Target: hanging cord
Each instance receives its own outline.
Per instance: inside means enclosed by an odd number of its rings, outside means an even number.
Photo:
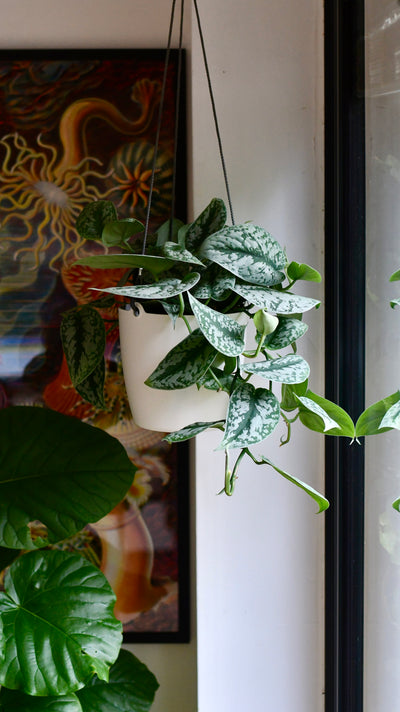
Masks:
[[[173,163],[172,186],[172,195],[170,219],[170,227],[169,234],[171,240],[172,236],[172,232],[176,198],[176,173],[177,163],[178,141],[180,114],[181,90],[182,66],[182,55],[183,33],[184,5],[184,0],[181,0],[180,28],[179,35],[177,80],[176,106],[175,111],[175,123],[174,142]]]
[[[153,158],[147,209],[142,250],[142,255],[144,255],[146,250],[146,245],[149,228],[149,224],[156,169],[156,165],[158,153],[161,127],[165,96],[170,53],[171,45],[171,41],[174,19],[176,0],[173,0],[172,5],[166,53],[159,109]]]
[[[209,92],[212,108],[220,155],[221,162],[224,178],[232,224],[235,225],[231,198],[223,150],[216,109],[210,75],[206,53],[203,34],[201,24],[200,17],[198,9],[197,0],[193,0],[195,9],[199,34],[202,50]]]

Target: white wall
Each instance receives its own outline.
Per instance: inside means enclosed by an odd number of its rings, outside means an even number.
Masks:
[[[198,639],[187,646],[136,646],[135,652],[153,668],[162,683],[153,712],[196,711],[196,650],[198,669],[198,711],[203,712],[276,710],[280,712],[317,712],[323,709],[323,515],[315,517],[315,505],[302,493],[267,470],[245,467],[233,498],[215,495],[222,485],[222,459],[209,451],[217,442],[214,435],[204,435],[198,440],[196,454],[196,502],[191,515],[196,537]],[[288,250],[290,257],[322,267],[323,217],[322,130],[322,0],[217,0],[202,0],[200,4],[237,221],[251,219],[267,228]],[[167,0],[34,0],[1,0],[0,47],[156,47],[165,44],[169,10]],[[192,70],[192,183],[195,212],[201,209],[212,196],[224,193],[197,36],[187,24],[186,39]],[[259,448],[282,466],[318,488],[323,488],[323,440],[298,427],[289,446],[281,450],[275,445]],[[312,388],[322,390],[322,311],[308,319],[311,327],[302,344],[302,352],[314,368]],[[311,296],[322,297],[322,289],[314,285]]]

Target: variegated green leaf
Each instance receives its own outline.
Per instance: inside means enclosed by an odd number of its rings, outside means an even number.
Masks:
[[[281,270],[286,266],[286,256],[279,244],[271,235],[261,228],[248,223],[225,228],[207,238],[202,245],[199,253],[199,257],[210,259],[242,279],[253,284],[258,284],[266,286],[277,284],[283,281],[284,275]]]
[[[296,396],[300,404],[299,414],[300,420],[306,427],[317,432],[325,432],[331,436],[346,436],[353,439],[355,436],[355,427],[353,421],[345,410],[331,401],[316,394],[307,389],[305,396]]]
[[[104,358],[105,342],[105,328],[103,320],[98,311],[89,305],[85,305],[81,308],[71,310],[65,313],[62,320],[60,331],[63,347],[66,358],[71,380],[75,387],[88,378]]]
[[[168,390],[185,388],[197,382],[213,362],[217,354],[216,350],[213,347],[205,338],[198,328],[175,346],[165,357],[156,368],[145,382],[149,387]]]
[[[196,272],[192,272],[183,279],[173,278],[167,278],[151,284],[108,288],[94,290],[122,296],[139,299],[158,299],[162,300],[167,299],[189,290],[198,282],[200,275]]]
[[[207,389],[217,391],[221,390],[230,393],[234,377],[231,373],[226,373],[220,369],[216,368],[214,366],[208,369],[198,381],[198,385]],[[235,366],[236,368],[236,358],[234,358]]]
[[[264,464],[270,465],[276,472],[295,485],[305,491],[308,495],[314,499],[317,504],[319,508],[318,513],[325,511],[329,507],[329,503],[327,499],[321,494],[309,485],[298,479],[299,478],[294,477],[277,466],[268,458],[264,456],[261,456],[261,462]]]
[[[292,318],[281,318],[278,327],[271,335],[267,337],[264,343],[265,347],[272,350],[276,350],[284,348],[288,346],[294,342],[306,332],[308,328],[308,325],[298,319]]]
[[[306,410],[318,416],[323,422],[323,432],[325,432],[339,427],[338,423],[330,417],[326,411],[312,399],[305,396],[298,396],[298,399]]]
[[[175,261],[199,265],[204,266],[202,262],[190,252],[177,243],[167,241],[164,245],[163,248],[164,255],[168,258]]]
[[[271,360],[265,360],[261,362],[247,363],[243,366],[244,371],[248,373],[256,374],[274,382],[287,383],[285,384],[301,383],[309,377],[310,368],[307,362],[300,356],[294,354],[290,354],[285,356]]]
[[[235,276],[212,263],[206,270],[201,273],[201,278],[192,291],[192,293],[197,299],[204,300],[212,299],[218,301],[226,299],[233,288],[235,281]]]
[[[396,392],[377,402],[368,407],[359,417],[356,424],[356,436],[358,437],[378,434],[382,434],[388,430],[382,426],[382,421],[387,413],[390,411],[393,406],[397,406],[400,402],[400,391],[396,391]]]
[[[224,202],[218,198],[214,198],[193,223],[190,225],[186,234],[186,248],[194,252],[198,249],[205,238],[223,228],[226,223],[226,208]]]
[[[189,297],[190,305],[199,325],[201,330],[208,341],[220,352],[228,356],[237,356],[243,351],[245,344],[244,340],[246,327],[238,324],[235,320],[226,315],[212,309],[203,304],[196,299],[189,292]]]
[[[319,305],[319,301],[314,299],[272,289],[265,287],[248,285],[236,281],[233,290],[246,300],[259,308],[265,308],[272,312],[280,314],[293,314],[305,312]]]
[[[76,264],[87,266],[94,268],[109,269],[114,269],[121,268],[128,269],[143,268],[156,275],[169,269],[175,264],[173,260],[158,256],[131,254],[111,254],[107,255],[96,255],[90,256],[77,260]]]
[[[170,433],[163,438],[166,442],[172,443],[185,441],[190,439],[210,428],[215,428],[222,427],[224,421],[214,421],[210,422],[197,422],[183,428],[181,430]]]
[[[400,298],[397,298],[390,301],[390,306],[393,308],[400,305]]]
[[[219,449],[240,448],[262,441],[272,433],[279,422],[280,412],[279,402],[271,391],[261,388],[255,389],[253,385],[242,381],[234,390],[230,398],[225,428],[225,434]]]
[[[382,419],[380,426],[380,428],[392,428],[400,430],[400,402],[398,402],[391,406],[386,413]]]
[[[117,213],[114,204],[110,201],[101,200],[89,203],[85,206],[76,221],[76,229],[80,236],[87,240],[89,239],[101,241],[104,227],[107,222],[112,221],[117,221]]]

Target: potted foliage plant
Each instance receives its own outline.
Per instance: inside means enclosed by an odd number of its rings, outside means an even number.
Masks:
[[[121,500],[132,482],[135,469],[121,444],[104,431],[73,418],[42,407],[15,406],[0,410],[0,551],[1,569],[6,569],[0,594],[0,710],[7,712],[93,712],[107,712],[112,709],[130,712],[144,712],[150,708],[158,685],[154,676],[132,653],[121,649],[123,627],[113,614],[115,596],[103,574],[84,556],[71,550],[71,541],[84,526],[104,516]]]
[[[220,449],[225,450],[225,492],[232,493],[239,465],[244,456],[259,464],[267,464],[305,490],[317,500],[320,509],[326,508],[327,501],[308,486],[284,472],[264,456],[256,457],[249,447],[266,439],[283,419],[287,433],[280,442],[289,441],[292,422],[298,419],[309,428],[334,435],[354,436],[354,425],[347,412],[308,389],[309,365],[297,352],[296,341],[308,330],[301,315],[320,304],[316,299],[295,294],[292,289],[298,280],[320,282],[320,273],[306,264],[288,260],[285,251],[269,233],[251,223],[230,226],[226,225],[226,209],[222,200],[214,199],[193,223],[186,225],[177,220],[167,222],[157,232],[143,255],[136,246],[144,227],[134,219],[119,220],[113,203],[104,200],[85,206],[75,226],[82,237],[102,245],[109,252],[86,257],[79,262],[92,268],[125,269],[119,285],[101,288],[106,295],[91,304],[70,311],[64,315],[61,329],[62,339],[72,381],[82,396],[101,403],[103,385],[105,328],[97,309],[115,297],[120,303],[120,324],[123,329],[141,319],[144,313],[164,314],[171,335],[177,332],[177,324],[183,325],[177,345],[164,352],[154,368],[148,357],[144,357],[145,385],[149,394],[152,388],[177,393],[185,400],[192,402],[197,391],[226,394],[222,409],[215,418],[189,416],[176,430],[169,415],[162,425],[158,419],[153,429],[169,431],[166,440],[174,442],[190,438],[209,428],[222,430]],[[143,339],[135,339],[135,353],[123,353],[123,370],[127,374],[130,359],[134,368],[142,357]],[[153,426],[137,417],[136,402],[130,403],[138,425]],[[240,450],[232,467],[229,458],[230,450]],[[149,333],[157,337],[160,329],[156,325]],[[140,398],[146,400],[142,390]]]

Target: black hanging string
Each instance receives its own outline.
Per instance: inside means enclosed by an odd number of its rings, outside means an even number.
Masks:
[[[149,192],[142,251],[143,256],[145,253],[149,226],[158,152],[165,97],[173,27],[175,11],[176,0],[172,0],[172,5],[166,53],[157,125]],[[198,7],[197,0],[193,0],[195,9],[199,34],[213,115],[214,122],[228,202],[232,225],[235,224],[230,191],[216,108],[205,47],[204,39]],[[170,233],[172,229],[172,223],[174,215],[176,186],[176,171],[178,144],[179,110],[181,86],[183,25],[184,13],[184,0],[181,0],[177,80],[177,88],[174,139],[171,216],[170,221]]]

